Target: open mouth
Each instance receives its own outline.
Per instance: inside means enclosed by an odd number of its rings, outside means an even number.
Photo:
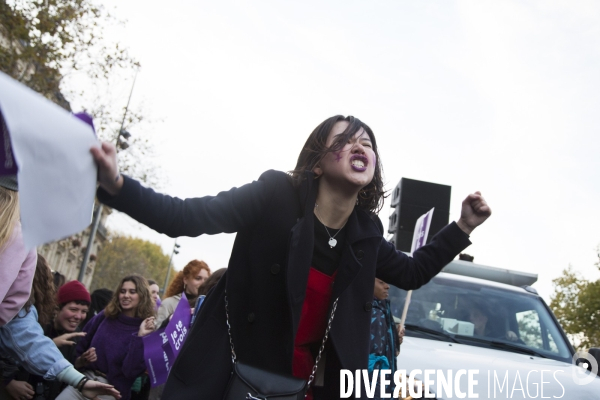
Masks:
[[[350,160],[351,165],[352,169],[356,170],[357,171],[365,171],[367,167],[368,163],[368,158],[362,155],[353,155]]]

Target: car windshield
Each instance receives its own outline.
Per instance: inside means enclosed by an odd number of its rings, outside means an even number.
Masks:
[[[487,347],[541,356],[571,363],[571,355],[569,347],[555,321],[540,298],[525,292],[521,293],[494,286],[489,286],[439,275],[427,284],[413,292],[406,319],[406,335],[442,340],[455,341],[465,344]],[[389,296],[394,316],[401,317],[405,302],[407,291],[390,286]],[[433,335],[434,331],[440,332],[440,335]]]

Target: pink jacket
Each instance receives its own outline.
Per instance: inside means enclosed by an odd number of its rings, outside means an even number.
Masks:
[[[21,225],[18,221],[13,230],[11,237],[0,254],[0,327],[4,325],[14,318],[29,298],[30,294],[37,261],[37,253],[35,248],[27,252],[23,241]]]

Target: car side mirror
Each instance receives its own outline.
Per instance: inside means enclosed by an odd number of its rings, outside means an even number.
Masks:
[[[596,360],[597,364],[600,364],[600,348],[590,348],[588,351],[589,354]],[[588,363],[588,370],[592,371],[592,366]],[[597,374],[600,374],[600,372],[597,371]]]

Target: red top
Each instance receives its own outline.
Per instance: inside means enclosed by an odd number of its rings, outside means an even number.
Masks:
[[[331,277],[311,267],[309,273],[305,297],[298,329],[296,336],[295,343],[293,363],[293,376],[308,380],[315,362],[313,355],[310,350],[311,346],[316,343],[321,344],[326,330],[328,316],[327,314],[330,302],[333,284],[336,272]],[[308,394],[307,399],[312,400],[312,389]]]

